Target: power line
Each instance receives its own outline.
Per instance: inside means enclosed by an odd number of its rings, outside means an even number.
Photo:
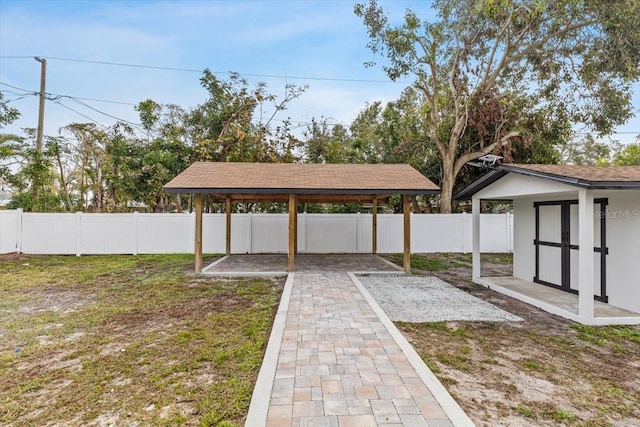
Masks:
[[[136,123],[123,119],[117,117],[99,110],[81,101],[76,98],[69,96],[67,97],[69,98],[75,102],[84,106],[98,113],[117,120],[123,122],[130,124],[136,127],[140,128],[140,125]]]
[[[128,102],[111,100],[107,100],[94,98],[65,95],[53,93],[48,93],[47,91],[46,95],[50,96],[54,96],[67,97],[83,100],[98,102],[115,104],[132,106],[136,106],[139,104]],[[2,82],[0,82],[0,86],[1,85],[7,86],[24,92],[23,95],[38,95],[40,92],[32,91]]]
[[[301,80],[324,81],[349,82],[356,83],[374,83],[397,84],[409,84],[409,82],[403,81],[363,79],[341,78],[318,77],[312,76],[296,76],[269,74],[248,73],[225,71],[210,71],[215,74],[238,74],[242,76],[268,78],[290,79]],[[91,64],[115,66],[148,69],[197,73],[201,73],[205,70],[200,69],[196,69],[139,64],[123,63],[104,61],[87,60],[70,58],[54,57],[42,57],[46,59],[52,60]],[[0,56],[0,59],[17,59],[32,58],[31,56]]]
[[[67,95],[51,93],[46,93],[47,99],[57,103],[68,109],[70,108],[56,102],[61,98],[67,98],[73,100],[78,103],[99,113],[107,116],[133,125],[139,128],[139,124],[127,121],[128,120],[118,118],[107,113],[102,112],[87,104],[79,101],[80,100],[87,100],[91,101],[109,103],[133,106],[137,106],[138,104],[126,102],[108,100]],[[2,82],[0,84],[19,90],[23,91],[22,95],[27,96],[31,95],[36,97],[40,92],[32,91]],[[274,121],[282,122],[283,123],[287,122],[298,125],[296,128],[312,124],[312,122],[308,122],[287,120],[275,119]],[[340,123],[328,124],[326,125],[331,126],[341,125]],[[83,115],[83,117],[95,122],[93,119]],[[74,110],[70,110],[79,114],[82,114]]]
[[[131,105],[135,106],[136,104],[118,102],[116,101],[100,100],[93,98],[82,98],[69,95],[64,95],[48,93],[44,93],[47,99],[88,119],[97,124],[104,126],[93,119],[63,104],[58,100],[61,98],[67,98],[72,100],[77,103],[98,113],[122,122],[124,122],[136,127],[140,128],[139,124],[117,117],[102,111],[82,101],[83,100],[89,100],[114,103],[126,105]],[[30,95],[39,95],[39,92],[31,92],[26,89],[20,88],[16,86],[1,82],[0,84],[25,92],[24,97]]]
[[[7,83],[1,82],[0,83],[2,85],[7,86],[12,88],[15,89],[27,92],[33,93],[37,93],[38,92],[30,91]]]
[[[137,103],[101,99],[49,93],[45,93],[51,98],[47,99],[54,101],[60,98],[69,98],[82,105],[104,115],[137,127],[141,125],[117,117],[101,111],[78,100],[82,100],[115,104],[133,106],[137,106]],[[30,95],[39,95],[38,91],[31,91],[0,81],[0,85],[7,86],[24,92],[20,94],[12,93],[15,95],[24,95],[18,98],[6,102],[16,101]],[[292,129],[294,129],[313,124],[311,122],[307,122],[287,120],[282,120],[276,119],[276,121],[284,123],[288,121],[289,123],[298,125]],[[640,131],[622,131],[613,133],[610,135],[640,135]],[[575,135],[598,135],[598,132],[575,132]],[[336,126],[340,125],[345,126],[341,123],[327,123],[327,126]],[[139,67],[169,69],[173,68],[144,66]],[[70,60],[81,62],[97,62],[95,61]],[[82,114],[63,105],[64,107],[82,115]],[[94,120],[83,115],[86,118],[95,122]],[[19,58],[33,58],[24,56]],[[1,55],[0,58],[7,58]],[[186,69],[175,69],[178,70],[188,70]],[[47,58],[50,59],[59,59],[57,58]],[[122,64],[112,64],[115,65],[124,65]],[[283,77],[281,76],[273,76],[276,77]]]
[[[54,100],[51,100],[58,105],[62,106],[62,107],[71,111],[79,115],[104,128],[106,128],[107,127],[103,125],[92,118],[84,114],[79,112],[76,110],[69,107],[64,104],[58,99]]]
[[[18,101],[23,99],[29,96],[34,95],[32,94],[24,94],[26,95],[19,96],[16,98],[6,100],[7,105],[8,103]]]

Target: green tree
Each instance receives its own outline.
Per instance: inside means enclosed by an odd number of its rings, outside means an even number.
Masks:
[[[639,143],[627,145],[627,146],[615,154],[613,158],[613,164],[619,166],[628,166],[633,165],[640,166],[640,141]]]
[[[530,115],[541,114],[542,110],[566,121],[583,123],[599,133],[606,134],[631,116],[630,85],[639,78],[640,48],[640,2],[636,0],[567,0],[551,2],[532,0],[437,0],[432,4],[438,14],[435,22],[422,21],[413,11],[407,10],[402,25],[394,26],[389,23],[384,11],[372,0],[368,5],[356,4],[355,13],[362,18],[370,37],[369,46],[374,53],[385,55],[389,62],[383,68],[392,81],[407,75],[416,77],[415,87],[423,94],[425,105],[423,113],[429,130],[428,144],[435,145],[442,164],[442,186],[441,212],[450,212],[452,195],[456,178],[467,162],[493,152],[510,152],[515,141],[530,145],[532,138],[527,138]]]
[[[9,106],[8,107],[8,102],[4,100],[4,95],[0,90],[0,129],[1,129],[8,125],[12,123],[19,118],[20,114],[18,110]]]
[[[317,121],[314,117],[311,122],[307,127],[304,133],[303,149],[304,153],[303,157],[306,162],[311,163],[347,163],[351,142],[350,136],[346,128],[340,124],[334,125],[329,124],[327,118],[321,118]]]
[[[285,94],[280,101],[277,96],[267,91],[266,83],[258,83],[255,88],[250,88],[247,81],[236,73],[232,73],[229,79],[225,81],[217,78],[211,71],[205,70],[200,80],[202,85],[208,91],[208,99],[189,113],[186,119],[186,127],[189,137],[194,145],[196,160],[275,162],[292,155],[296,141],[288,133],[289,127],[288,122],[273,129],[273,123],[277,113],[285,110],[289,102],[299,97],[306,88],[290,85],[285,86]]]
[[[8,179],[11,173],[11,167],[17,163],[17,158],[24,139],[14,134],[5,134],[1,130],[12,123],[19,118],[20,114],[18,110],[9,106],[4,99],[4,95],[0,90],[0,185]]]
[[[173,207],[168,195],[163,193],[162,186],[189,166],[195,159],[194,147],[191,143],[187,131],[187,121],[189,117],[189,113],[179,106],[173,104],[163,105],[158,104],[152,100],[148,99],[140,103],[137,107],[146,136],[147,141],[139,140],[133,141],[128,145],[127,154],[122,155],[129,158],[128,167],[129,172],[127,181],[130,196],[132,200],[143,202],[154,211],[164,211]],[[177,194],[175,198],[175,207],[178,212],[182,211],[184,196]]]
[[[606,143],[598,141],[590,133],[581,138],[577,138],[567,143],[562,153],[563,162],[568,164],[583,165],[591,165],[608,164],[612,153],[611,147]]]
[[[106,146],[108,135],[102,128],[93,123],[72,123],[62,128],[61,132],[69,135],[77,141],[75,145],[73,155],[75,163],[74,171],[68,174],[74,181],[76,185],[75,189],[81,202],[79,208],[84,211],[92,210],[96,212],[102,212],[104,205],[104,164],[106,160]]]
[[[35,145],[36,133],[34,128],[24,129],[26,137],[20,139],[20,145],[15,154],[16,164],[19,168],[16,172],[6,171],[6,179],[14,191],[11,200],[7,205],[8,209],[22,208],[26,211],[42,212],[62,210],[62,205],[55,186],[56,175],[53,166],[53,154],[48,143],[46,149],[41,152],[36,149]],[[51,138],[47,137],[48,142]]]

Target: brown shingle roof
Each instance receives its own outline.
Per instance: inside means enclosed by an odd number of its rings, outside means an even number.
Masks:
[[[640,166],[602,166],[580,165],[558,165],[536,164],[510,164],[501,166],[506,170],[522,169],[539,173],[575,179],[588,182],[640,182]]]
[[[490,168],[490,171],[482,176],[455,195],[454,199],[468,199],[481,190],[497,181],[509,173],[514,173],[538,177],[552,180],[578,187],[593,189],[640,189],[640,166],[606,166],[572,165],[524,164],[502,164]]]
[[[196,193],[200,192],[213,193],[284,194],[288,193],[297,194],[429,194],[438,192],[439,188],[410,165],[402,164],[309,164],[287,163],[243,163],[221,162],[196,162],[164,186],[164,191],[171,192]]]

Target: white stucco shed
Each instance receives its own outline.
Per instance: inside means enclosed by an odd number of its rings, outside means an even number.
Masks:
[[[473,216],[473,281],[556,314],[584,324],[598,325],[613,324],[640,324],[640,166],[612,167],[606,166],[539,165],[510,164],[490,167],[488,172],[457,195],[458,199],[471,197]],[[513,277],[482,277],[479,244],[482,231],[479,220],[481,200],[512,200],[514,213]]]

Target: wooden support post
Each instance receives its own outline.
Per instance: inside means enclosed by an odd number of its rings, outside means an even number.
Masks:
[[[372,254],[377,254],[377,213],[378,207],[377,200],[377,196],[374,195],[372,202]]]
[[[295,254],[296,218],[296,196],[293,194],[289,194],[289,223],[288,228],[289,232],[288,247],[288,271],[294,271],[295,261]]]
[[[410,221],[410,195],[403,195],[403,205],[404,227],[404,252],[403,265],[405,273],[411,273],[410,244],[410,228],[411,230]]]
[[[231,200],[231,196],[227,194],[225,202],[226,224],[226,255],[230,255],[231,253]]]
[[[195,246],[194,250],[195,254],[195,272],[199,274],[202,270],[202,266],[203,262],[202,257],[202,234],[203,206],[203,194],[199,193],[195,195],[195,222],[196,220],[195,229]]]

